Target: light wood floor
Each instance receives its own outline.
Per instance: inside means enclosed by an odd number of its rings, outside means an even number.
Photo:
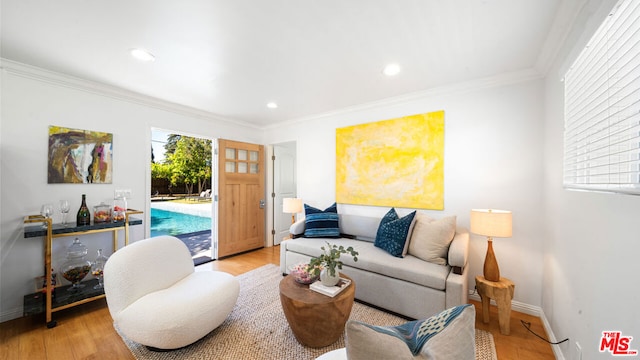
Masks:
[[[100,300],[55,313],[54,317],[59,323],[54,329],[46,329],[44,317],[36,316],[17,319],[0,324],[0,359],[41,359],[45,360],[102,359],[134,359],[127,347],[113,328],[112,321],[104,300]],[[550,346],[527,331],[520,322],[521,319],[530,323],[533,331],[546,337],[540,318],[512,311],[511,322],[511,336],[500,335],[497,319],[497,310],[492,306],[490,324],[483,324],[481,316],[481,308],[479,302],[471,301],[476,307],[476,327],[493,333],[499,359],[518,360],[534,360],[555,359]],[[269,263],[279,264],[279,247],[271,247],[198,266],[197,270],[208,269],[220,270],[236,275],[244,273]]]

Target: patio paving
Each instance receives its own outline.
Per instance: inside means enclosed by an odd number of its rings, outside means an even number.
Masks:
[[[212,261],[211,242],[211,231],[207,230],[192,233],[177,235],[176,237],[183,241],[189,249],[193,259],[196,266],[209,261]]]

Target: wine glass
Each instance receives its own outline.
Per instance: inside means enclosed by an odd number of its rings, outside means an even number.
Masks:
[[[52,204],[43,204],[41,208],[41,215],[45,217],[46,218],[50,218],[53,214],[54,208]],[[43,225],[43,228],[46,229],[48,228],[46,221]]]
[[[60,200],[59,205],[59,209],[62,214],[62,225],[66,227],[67,225],[66,221],[66,217],[68,213],[70,210],[70,205],[68,201],[66,200]]]

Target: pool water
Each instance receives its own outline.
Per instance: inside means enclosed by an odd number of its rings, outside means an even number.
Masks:
[[[211,218],[198,216],[151,208],[151,237],[162,235],[171,235],[173,236],[190,233],[211,229]]]

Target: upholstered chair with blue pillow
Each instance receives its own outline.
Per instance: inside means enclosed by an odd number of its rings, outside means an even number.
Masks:
[[[346,347],[322,355],[317,360],[334,360],[405,359],[409,360],[420,359],[436,360],[440,359],[475,360],[475,309],[473,305],[467,304],[448,309],[427,319],[411,321],[399,326],[375,326],[352,320],[348,321],[346,327]]]
[[[104,287],[109,311],[114,321],[114,325],[126,338],[151,348],[166,350],[180,348],[195,342],[220,325],[229,315],[236,303],[239,293],[239,282],[235,276],[219,271],[195,271],[191,255],[186,245],[180,240],[171,236],[160,236],[135,242],[115,252],[109,259],[104,268]]]

